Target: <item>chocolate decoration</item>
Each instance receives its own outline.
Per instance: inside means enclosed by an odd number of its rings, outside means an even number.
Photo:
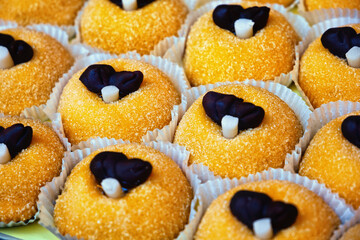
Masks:
[[[146,181],[150,175],[152,171],[152,165],[148,162],[137,158],[129,159],[122,153],[116,152],[110,152],[106,151],[98,154],[94,157],[90,164],[90,169],[99,184],[100,184],[103,179],[108,178],[114,178],[118,180],[125,191],[127,191],[140,185]]]
[[[137,0],[137,5],[138,9],[142,8],[151,3],[155,1],[156,0]],[[113,3],[117,5],[121,8],[123,9],[122,0],[109,0]]]
[[[298,210],[294,205],[285,203],[280,201],[274,201],[267,195],[263,193],[255,192],[251,191],[241,190],[234,194],[230,202],[230,209],[232,214],[240,221],[244,224],[250,229],[253,230],[253,222],[259,219],[266,218],[270,218],[273,230],[275,234],[281,230],[289,227],[295,223],[298,214]]]
[[[341,128],[343,136],[351,143],[359,148],[360,148],[360,116],[357,116],[353,115],[355,116],[350,116],[345,119],[342,123]]]
[[[32,128],[29,126],[24,127],[24,125],[19,123],[20,124],[15,124],[5,129],[3,127],[0,133],[0,143],[4,143],[7,147],[11,156],[11,158],[13,158],[24,149],[25,149],[30,146],[32,140],[33,132]]]
[[[234,25],[235,21],[241,18],[249,19],[254,22],[253,31],[254,36],[258,31],[265,27],[267,23],[269,16],[270,8],[266,7],[252,7],[245,9],[239,5],[219,5],[214,9],[212,17],[215,24],[221,28],[228,30],[234,34],[235,34],[235,30]]]
[[[341,58],[346,59],[345,55],[352,47],[356,46],[360,47],[360,34],[357,34],[355,30],[353,28],[349,27],[341,27],[337,28],[331,28],[324,32],[321,38],[322,45],[329,50],[332,54]]]
[[[0,33],[0,46],[3,46],[9,49],[10,45],[13,41],[15,41],[13,37],[7,34]]]
[[[229,115],[238,118],[239,120],[238,130],[245,130],[245,129],[258,127],[261,123],[264,117],[265,113],[263,108],[254,105],[254,104],[242,101],[244,100],[233,95],[224,94],[211,91],[206,93],[202,101],[203,106],[206,113],[214,122],[221,126],[221,120],[225,115]]]
[[[131,72],[127,71],[116,72],[112,66],[103,64],[95,64],[89,66],[82,74],[79,79],[86,86],[88,90],[97,94],[101,96],[101,89],[106,86],[112,85],[116,86],[119,90],[119,95],[120,99],[125,96],[129,94],[138,90],[143,80],[143,76],[142,72],[138,71]]]
[[[15,65],[16,65],[27,62],[31,60],[33,56],[33,50],[31,46],[25,42],[21,40],[17,40],[15,41],[13,37],[9,35],[0,33],[0,46],[3,46],[7,48],[10,54]]]

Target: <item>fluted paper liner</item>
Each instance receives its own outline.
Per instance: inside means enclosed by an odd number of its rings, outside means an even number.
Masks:
[[[310,11],[307,11],[306,7],[305,6],[305,0],[300,0],[298,6],[299,12],[311,25],[331,19],[336,18],[341,18],[345,17],[354,18],[359,18],[360,20],[360,12],[358,9],[340,8],[319,9]]]
[[[104,54],[93,54],[89,56],[78,59],[70,70],[65,74],[62,77],[56,84],[52,91],[52,92],[44,110],[48,115],[54,114],[57,110],[59,103],[60,97],[65,86],[74,74],[92,64],[105,60],[119,58],[139,60],[150,64],[156,67],[165,73],[170,79],[174,86],[180,94],[184,93],[190,86],[185,76],[183,69],[171,62],[162,58],[150,55],[146,55],[142,56],[134,52],[129,52],[129,53],[120,55]]]
[[[360,209],[358,209],[355,213],[354,217],[345,223],[343,224],[335,231],[330,239],[331,240],[336,240],[340,238],[344,233],[352,227],[360,223]]]
[[[308,32],[307,36],[298,44],[299,55],[297,55],[297,60],[299,63],[302,56],[310,44],[319,37],[328,29],[330,28],[342,26],[355,23],[360,23],[360,18],[352,18],[346,17],[348,18],[341,18],[331,19],[317,24],[312,26]],[[301,95],[308,105],[311,106],[312,111],[314,109],[310,101],[306,95],[300,87],[298,78],[297,77],[294,81],[294,82]],[[299,72],[300,74],[300,69]]]
[[[274,94],[284,101],[294,112],[301,123],[304,131],[305,131],[309,117],[311,112],[303,100],[295,93],[286,87],[278,83],[249,80],[242,82],[231,82],[211,84],[195,87],[187,91],[183,97],[181,105],[177,106],[174,112],[173,117],[169,125],[160,130],[150,131],[143,137],[143,141],[147,142],[154,141],[165,141],[172,142],[174,137],[177,126],[184,114],[195,101],[198,98],[207,92],[219,86],[233,84],[245,84],[263,88]],[[216,176],[205,166],[201,164],[191,164],[189,167],[204,182],[210,180],[221,178],[220,176]],[[294,171],[293,164],[286,159],[284,169],[290,171]]]
[[[319,196],[332,208],[342,222],[343,223],[350,219],[354,216],[354,212],[352,208],[346,204],[344,200],[338,197],[338,195],[334,194],[322,184],[320,184],[316,181],[281,169],[269,169],[269,170],[247,176],[249,177],[238,179],[219,179],[207,182],[207,183],[200,185],[196,193],[194,201],[198,203],[197,209],[191,209],[195,212],[191,213],[197,221],[195,227],[197,228],[206,210],[209,206],[217,197],[235,187],[245,183],[269,180],[278,180],[289,181],[305,187]],[[193,239],[196,229],[194,229],[193,234],[189,239]]]
[[[82,42],[80,30],[81,22],[82,15],[89,2],[86,2],[80,11],[79,11],[77,16],[75,20],[75,30],[76,36],[71,42],[75,44],[83,43],[81,44],[87,49],[88,49],[91,54],[96,53],[106,53],[110,54],[111,53],[107,51],[99,48],[90,46],[87,44]],[[162,57],[165,52],[164,50],[167,50],[168,45],[163,43],[167,38],[170,38],[178,36],[182,33],[184,28],[185,28],[185,22],[181,26],[176,35],[166,37],[154,46],[154,49],[148,54],[151,55],[158,56]],[[189,12],[188,15],[192,12],[191,11],[195,9],[196,2],[192,0],[182,0],[183,2],[187,7]],[[136,50],[132,51],[130,52],[136,52]],[[163,51],[162,55],[161,51]]]
[[[61,239],[78,239],[69,235],[63,236],[56,228],[53,217],[55,204],[55,201],[63,188],[67,177],[76,164],[96,150],[108,146],[119,144],[124,144],[129,143],[129,141],[101,138],[97,138],[95,139],[90,139],[85,142],[81,142],[77,147],[78,149],[73,152],[67,154],[66,159],[67,157],[66,165],[60,176],[55,178],[51,183],[47,183],[41,190],[40,199],[38,203],[38,207],[40,211],[39,217],[40,219],[39,223]],[[162,152],[176,162],[177,164],[182,170],[192,187],[195,195],[195,192],[200,185],[200,181],[197,176],[188,169],[184,164],[189,156],[189,152],[186,151],[185,148],[165,142],[151,142],[144,144],[161,152]],[[178,239],[190,239],[186,237],[193,233],[188,228],[192,228],[194,224],[191,220],[192,215],[190,215],[190,221],[179,235]],[[193,199],[191,206],[192,209],[195,205],[195,203]]]
[[[21,117],[29,119],[38,120],[39,120],[46,125],[50,127],[55,131],[65,148],[65,151],[64,155],[68,152],[70,152],[71,148],[70,144],[64,134],[54,125],[48,122],[48,119],[46,115],[41,108],[35,106],[30,109],[29,109],[21,114]],[[8,223],[2,222],[0,222],[0,228],[5,228],[9,227],[22,226],[35,222],[39,215],[39,208],[38,210],[34,216],[30,219],[26,221],[22,221],[16,222],[12,221]],[[62,166],[61,170],[62,172],[66,164],[64,158],[62,160]],[[0,118],[5,117],[10,115],[5,115],[2,113],[0,113]]]

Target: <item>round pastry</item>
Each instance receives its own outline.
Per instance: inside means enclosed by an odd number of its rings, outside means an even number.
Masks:
[[[91,0],[85,9],[81,19],[81,37],[84,43],[107,51],[113,53],[119,54],[131,51],[136,51],[141,54],[149,54],[156,44],[165,38],[176,34],[185,20],[188,10],[182,0],[137,0],[137,4],[138,8],[131,11],[125,10],[121,0]]]
[[[360,9],[360,0],[334,0],[330,1],[324,0],[303,0],[304,4],[306,10],[309,11],[320,9],[339,8],[359,9]]]
[[[234,188],[215,199],[206,211],[202,219],[194,239],[227,239],[231,240],[250,239],[258,239],[259,232],[255,222],[261,220],[270,219],[270,228],[273,233],[267,238],[259,238],[262,239],[272,239],[276,240],[285,239],[329,239],[332,233],[340,222],[334,211],[318,196],[306,188],[291,182],[275,180],[267,180],[269,181],[253,182],[244,184]],[[262,229],[266,229],[266,225]]]
[[[44,23],[42,24],[63,25],[73,25],[78,11],[79,11],[85,0],[63,0],[59,1],[55,0],[10,0],[12,1],[4,0],[0,0],[0,18],[6,20],[15,21],[21,25],[37,24]]]
[[[40,193],[40,188],[60,174],[62,159],[65,149],[56,133],[49,127],[37,121],[15,117],[4,117],[0,119],[0,203],[0,221],[7,223],[11,221],[26,221],[33,217],[37,211],[36,202]]]
[[[319,130],[311,141],[302,159],[300,166],[299,174],[317,180],[321,183],[323,183],[334,192],[338,193],[340,197],[344,198],[346,202],[350,204],[355,208],[360,207],[360,194],[358,190],[360,187],[360,174],[358,170],[360,167],[360,118],[360,112],[355,112],[335,119],[328,123]],[[349,118],[351,120],[345,120]]]
[[[191,28],[186,45],[184,60],[184,65],[186,74],[191,84],[197,86],[212,83],[230,81],[242,81],[247,79],[264,80],[272,80],[284,73],[288,73],[293,69],[295,61],[295,46],[299,38],[295,31],[283,15],[276,11],[267,7],[253,8],[241,8],[250,6],[250,4],[242,3],[242,5],[220,5],[216,9],[205,14],[197,20]],[[240,19],[250,20],[250,25],[256,22],[250,30],[254,34],[242,38],[238,36],[242,28],[236,34],[235,23]]]
[[[110,59],[89,67],[77,73],[73,76],[65,87],[61,96],[58,110],[61,114],[65,133],[71,143],[75,144],[93,137],[104,137],[127,140],[135,142],[140,142],[142,137],[148,131],[163,127],[169,123],[171,119],[171,111],[173,106],[180,103],[180,95],[175,88],[168,76],[154,66],[137,60],[121,59]],[[120,91],[120,96],[112,102],[107,102],[101,90],[106,85],[115,85]],[[128,81],[127,85],[121,81]],[[107,82],[104,86],[103,82]]]
[[[360,240],[360,224],[358,224],[354,226],[347,230],[340,239],[341,240]]]
[[[65,184],[65,189],[56,202],[54,213],[55,224],[61,233],[86,239],[174,239],[184,227],[188,219],[192,195],[192,188],[176,163],[164,154],[144,145],[136,144],[124,144],[107,147],[96,151],[81,161],[72,171]],[[124,192],[117,197],[109,197],[103,182],[110,178],[118,180],[121,187]]]
[[[306,95],[309,99],[314,108],[318,108],[323,104],[339,100],[356,102],[360,100],[360,72],[360,68],[349,65],[345,54],[354,46],[360,47],[360,35],[355,34],[360,32],[360,24],[355,24],[348,27],[332,28],[328,30],[320,37],[310,44],[300,60],[299,84]],[[343,39],[348,39],[345,44]]]
[[[268,3],[273,4],[278,4],[282,5],[286,7],[290,6],[294,1],[295,0],[256,0],[255,2],[264,4]]]
[[[68,71],[73,63],[74,59],[65,47],[53,38],[43,33],[23,28],[17,28],[15,29],[9,29],[0,31],[0,48],[12,56],[9,61],[13,63],[8,66],[2,64],[6,63],[1,60],[0,73],[0,112],[13,115],[18,115],[26,108],[35,105],[45,104],[49,98],[52,89],[57,81],[64,73]]]
[[[291,108],[279,98],[271,93],[261,88],[247,85],[238,84],[218,87],[198,98],[187,111],[181,120],[175,133],[174,142],[185,147],[190,153],[189,163],[204,164],[216,175],[229,178],[242,177],[271,168],[283,168],[286,154],[293,150],[300,137],[302,136],[303,130],[300,122]],[[224,131],[223,120],[228,115],[238,118],[238,126],[233,137],[224,137]]]

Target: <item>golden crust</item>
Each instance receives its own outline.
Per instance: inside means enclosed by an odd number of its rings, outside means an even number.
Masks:
[[[135,142],[140,142],[142,137],[148,131],[163,127],[169,123],[171,119],[171,111],[173,106],[180,103],[180,95],[174,87],[170,79],[162,71],[151,65],[137,60],[117,59],[111,59],[100,63],[112,65],[116,71],[134,71],[139,70],[144,74],[144,78],[139,90],[130,94],[114,103],[108,104],[103,101],[97,94],[90,92],[82,83],[79,79],[84,69],[75,74],[66,86],[61,96],[58,110],[61,114],[65,133],[71,143],[75,144],[93,137],[104,137],[128,140]]]
[[[261,88],[245,85],[227,85],[211,90],[214,91],[234,95],[263,108],[265,111],[265,116],[261,125],[254,129],[250,129],[243,131],[233,139],[227,139],[222,136],[221,127],[211,120],[206,114],[202,105],[202,97],[198,98],[194,103],[187,111],[179,124],[175,134],[174,142],[185,147],[191,153],[189,163],[202,163],[217,175],[230,178],[246,176],[270,168],[280,168],[284,166],[284,161],[286,154],[293,150],[303,132],[300,122],[290,107],[275,95]]]
[[[271,239],[277,240],[288,239],[297,240],[312,239],[325,240],[329,239],[333,232],[340,222],[334,211],[317,195],[304,187],[291,182],[275,180],[267,180],[269,181],[254,182],[241,185],[225,193],[212,202],[205,214],[199,226],[195,239],[215,239],[244,240],[257,239],[249,229],[232,215],[229,206],[231,199],[236,192],[240,190],[248,190],[261,192],[267,194],[274,200],[278,200],[293,204],[297,207],[299,213],[295,223],[290,227],[279,232]]]
[[[317,180],[321,183],[323,183],[334,192],[338,193],[340,197],[344,198],[346,202],[350,204],[356,209],[360,206],[360,194],[358,190],[360,187],[360,160],[360,149],[348,141],[343,135],[341,129],[341,124],[346,117],[350,115],[360,115],[360,112],[355,112],[338,118],[330,122],[320,129],[311,141],[305,153],[300,166],[299,174]]]
[[[16,40],[24,40],[33,48],[34,54],[33,58],[29,61],[4,70],[0,69],[0,112],[13,115],[19,115],[25,108],[46,103],[50,96],[52,89],[57,81],[71,66],[74,60],[70,53],[57,41],[51,37],[43,33],[23,28],[2,30],[1,33],[9,34]]]
[[[21,123],[27,126],[31,126],[33,130],[33,138],[30,146],[19,154],[7,164],[0,164],[0,221],[7,223],[11,221],[24,221],[29,219],[34,216],[37,210],[36,206],[36,202],[40,193],[40,188],[60,173],[62,163],[62,159],[65,149],[56,133],[49,127],[38,121],[31,120],[18,117],[5,117],[0,119],[0,126],[5,127],[9,127],[17,123]]]
[[[303,55],[300,62],[299,83],[302,89],[310,101],[314,108],[318,108],[323,104],[339,100],[348,101],[353,101],[355,102],[360,101],[360,68],[353,68],[348,65],[346,60],[333,55],[328,49],[324,48],[319,37],[312,43],[309,46]],[[350,25],[359,33],[360,33],[360,24],[354,24],[356,25]]]
[[[268,3],[273,4],[280,4],[286,6],[286,7],[291,5],[294,1],[295,0],[252,0],[255,2],[264,4]]]
[[[21,25],[38,24],[42,23],[56,25],[73,25],[77,14],[83,4],[84,4],[85,0],[18,0],[0,0],[0,18],[11,21],[15,21]]]
[[[339,8],[345,8],[356,9],[360,9],[360,0],[330,0],[332,1],[326,0],[304,0],[304,4],[307,11],[310,11],[320,9]]]
[[[354,226],[347,230],[344,234],[340,239],[341,240],[360,240],[360,224],[358,224]]]
[[[66,182],[64,190],[56,202],[54,213],[55,224],[63,235],[68,234],[86,239],[174,239],[184,227],[188,219],[191,201],[193,195],[191,187],[178,166],[164,154],[144,145],[134,144],[127,144],[107,147],[96,151],[79,163],[73,170]],[[94,156],[103,151],[111,151],[122,152],[129,158],[138,158],[150,162],[153,167],[152,173],[145,183],[133,189],[122,198],[118,199],[111,199],[102,194],[90,170],[89,165]]]
[[[182,0],[158,0],[136,11],[125,11],[108,0],[90,0],[82,16],[81,23],[81,36],[83,41],[91,46],[103,49],[112,53],[119,54],[134,50],[141,54],[149,54],[156,44],[165,38],[176,34],[185,20],[188,11]]]
[[[264,80],[272,80],[283,73],[288,73],[293,69],[295,60],[295,46],[298,40],[297,34],[285,18],[277,11],[271,9],[268,22],[265,28],[257,32],[255,36],[248,39],[243,39],[237,38],[234,34],[215,25],[212,19],[212,10],[199,18],[191,28],[187,42],[184,59],[184,67],[188,78],[192,85],[202,85],[212,83],[230,81],[242,81],[247,79]],[[251,4],[242,4],[242,6],[247,6]]]

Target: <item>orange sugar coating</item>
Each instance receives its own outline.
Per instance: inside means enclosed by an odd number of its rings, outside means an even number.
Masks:
[[[50,96],[52,89],[57,81],[71,66],[74,60],[70,53],[60,43],[50,36],[40,32],[23,28],[2,30],[1,33],[8,34],[12,36],[15,40],[23,40],[33,48],[34,54],[33,58],[28,62],[16,65],[9,69],[0,69],[0,112],[13,115],[19,115],[25,108],[46,103]]]
[[[61,25],[73,25],[78,11],[79,11],[85,0],[18,0],[0,0],[0,18],[6,20],[15,21],[21,25],[38,24],[42,23],[46,24]]]
[[[133,11],[125,11],[117,5],[107,0],[90,0],[82,16],[81,23],[81,36],[83,41],[91,46],[103,49],[112,53],[119,54],[134,50],[141,54],[149,54],[156,44],[165,38],[176,34],[185,20],[188,10],[182,0],[157,0],[150,4],[140,9]]]
[[[291,108],[279,98],[266,90],[256,87],[245,85],[228,85],[211,90],[227,94],[232,94],[238,97],[263,108],[265,112],[265,116],[260,126],[253,129],[248,129],[241,132],[233,139],[227,139],[222,136],[221,127],[214,122],[206,114],[202,104],[202,96],[195,101],[193,105],[189,108],[180,122],[176,131],[174,142],[185,147],[191,153],[189,163],[202,164],[206,166],[218,176],[232,178],[238,178],[259,172],[271,168],[280,168],[284,166],[284,161],[286,154],[293,150],[303,132],[300,122]]]
[[[140,144],[126,144],[107,147],[94,152],[79,163],[72,171],[66,182],[64,190],[56,202],[54,213],[55,224],[61,233],[86,239],[174,239],[184,227],[187,222],[190,210],[191,200],[193,196],[192,189],[183,173],[174,161],[161,152]],[[128,158],[138,158],[150,162],[153,168],[150,177],[142,184],[126,193],[124,197],[117,199],[109,198],[103,194],[90,170],[89,165],[94,156],[103,151],[123,152]]]
[[[289,6],[295,1],[293,0],[253,0],[258,3],[263,3],[263,4],[267,3],[274,4],[280,4],[285,6]]]
[[[298,210],[298,215],[294,224],[288,228],[284,229],[279,232],[271,239],[278,240],[292,239],[293,240],[315,239],[320,240],[328,240],[335,229],[340,223],[339,219],[333,210],[321,198],[311,191],[304,187],[287,181],[271,180],[254,182],[241,185],[225,193],[214,200],[206,211],[202,219],[195,237],[197,240],[203,239],[244,240],[257,239],[249,228],[241,222],[231,213],[230,207],[230,202],[234,194],[240,190],[247,190],[265,193],[275,201],[282,201],[286,203],[295,205]]]
[[[119,59],[113,59],[100,62],[102,64],[108,64],[114,67],[115,71],[141,71],[144,76],[143,82],[138,90],[113,103],[107,104],[96,94],[88,90],[79,79],[84,69],[75,74],[66,86],[61,96],[58,110],[61,114],[65,133],[71,143],[75,144],[93,137],[104,137],[128,140],[135,142],[140,142],[142,137],[148,131],[163,127],[169,123],[171,119],[171,111],[173,106],[180,103],[180,95],[175,88],[169,78],[162,71],[151,65],[137,60]]]
[[[360,0],[313,0],[302,0],[304,1],[304,5],[306,9],[306,10],[310,11],[320,9],[339,8],[345,8],[356,9],[360,9]]]
[[[353,68],[348,65],[346,59],[342,59],[332,54],[328,49],[324,48],[319,37],[312,43],[309,46],[303,55],[300,62],[299,83],[302,89],[310,101],[314,108],[320,107],[323,104],[339,100],[346,101],[353,101],[355,102],[360,101],[360,68]],[[360,34],[360,24],[348,25],[352,27]]]
[[[295,46],[298,40],[298,36],[292,27],[287,21],[283,15],[276,11],[271,9],[268,21],[266,27],[256,33],[256,35],[248,39],[241,39],[237,37],[229,31],[218,27],[212,20],[212,10],[199,18],[191,28],[187,41],[184,59],[184,66],[186,74],[191,84],[197,86],[212,83],[230,81],[242,81],[247,79],[264,80],[272,80],[283,73],[288,73],[293,69],[295,60]],[[242,4],[244,8],[251,4]]]
[[[358,190],[360,187],[360,149],[348,141],[343,135],[341,129],[341,124],[346,117],[352,115],[360,115],[360,112],[354,112],[338,118],[330,122],[320,129],[311,141],[305,153],[300,166],[299,174],[317,180],[321,183],[323,183],[334,192],[339,194],[340,197],[344,198],[347,203],[352,205],[355,209],[360,207],[360,194]]]
[[[40,193],[40,188],[60,174],[62,159],[65,149],[56,133],[49,127],[38,121],[31,120],[18,117],[4,117],[0,119],[0,126],[6,128],[21,122],[25,126],[31,126],[33,130],[33,138],[30,146],[22,151],[9,162],[5,164],[0,164],[0,222],[21,221],[25,221],[33,217],[37,211],[36,202]]]
[[[344,234],[340,239],[341,240],[360,240],[360,224],[358,224],[354,226],[347,230]]]

